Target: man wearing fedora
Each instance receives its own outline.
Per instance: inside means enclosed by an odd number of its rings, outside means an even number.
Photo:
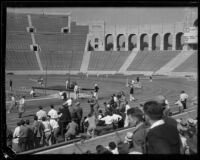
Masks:
[[[153,100],[149,101],[147,101],[144,105],[144,114],[145,120],[149,122],[150,126],[149,130],[146,137],[146,153],[149,154],[180,154],[181,141],[177,127],[175,127],[166,122],[163,118],[163,106],[157,102]]]

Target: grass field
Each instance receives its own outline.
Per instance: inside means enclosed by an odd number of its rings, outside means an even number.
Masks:
[[[159,77],[153,78],[153,82],[149,82],[148,77],[141,76],[140,78],[142,83],[143,87],[142,89],[135,89],[135,98],[138,100],[135,102],[130,102],[130,104],[136,106],[140,103],[152,98],[157,95],[161,94],[165,96],[170,103],[174,103],[178,99],[181,90],[185,90],[188,94],[190,98],[187,104],[190,104],[192,98],[197,96],[197,81],[188,81],[187,79],[179,78],[165,78]],[[94,84],[97,82],[100,88],[99,95],[99,104],[103,110],[103,102],[107,101],[113,93],[117,93],[120,91],[125,91],[127,99],[129,95],[129,90],[126,86],[126,77],[118,75],[119,76],[109,76],[107,79],[106,76],[101,76],[98,78],[94,76],[88,78],[84,77],[85,78],[80,78],[80,76],[71,76],[71,81],[76,81],[81,87],[86,88],[93,88]],[[26,106],[26,111],[23,119],[30,119],[31,123],[33,122],[33,118],[31,115],[35,114],[38,110],[38,106],[42,105],[47,112],[50,108],[49,105],[54,103],[56,109],[64,102],[57,98],[43,99],[41,98],[45,98],[44,91],[40,92],[38,97],[34,98],[33,102],[28,96]],[[39,86],[34,82],[29,80],[30,78],[35,79],[39,78],[41,76],[32,76],[6,75],[6,92],[9,92],[9,79],[13,79],[13,86],[14,90],[19,92],[24,86],[28,93],[32,86]],[[47,86],[61,85],[65,85],[66,76],[48,75],[47,78]],[[15,108],[12,113],[8,114],[6,112],[6,120],[8,127],[14,130],[16,124],[19,120],[18,115]],[[80,99],[81,105],[83,109],[84,115],[85,117],[89,111],[89,104],[87,103],[87,99]],[[55,93],[59,93],[56,91],[48,91],[47,95]],[[136,79],[136,76],[130,76],[129,79]],[[6,110],[8,109],[9,103],[6,104]],[[42,100],[35,100],[39,98]],[[10,100],[7,98],[8,102]]]

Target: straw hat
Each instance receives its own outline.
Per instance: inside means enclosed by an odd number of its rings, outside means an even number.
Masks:
[[[132,141],[133,139],[133,133],[131,132],[127,132],[126,137],[125,135],[125,140],[128,141]]]

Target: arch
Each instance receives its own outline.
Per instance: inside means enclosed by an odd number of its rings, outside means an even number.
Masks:
[[[125,50],[125,35],[123,34],[119,34],[117,37],[117,50],[119,50],[120,51]]]
[[[107,34],[105,38],[105,50],[108,51],[113,50],[113,45],[114,47],[113,40],[113,35],[111,34]]]
[[[184,37],[182,32],[180,32],[176,34],[176,50],[182,50],[183,49],[184,41]]]
[[[164,36],[163,42],[164,44],[164,50],[172,50],[172,34],[170,33],[166,33]]]
[[[142,34],[140,37],[140,50],[148,50],[148,46],[149,46],[148,42],[148,38],[149,38],[147,34]]]
[[[152,50],[160,50],[160,35],[158,33],[154,33],[152,36]]]
[[[128,38],[128,50],[130,51],[137,47],[137,38],[136,34],[130,34]]]

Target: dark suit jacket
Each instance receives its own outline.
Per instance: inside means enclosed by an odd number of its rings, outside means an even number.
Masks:
[[[170,125],[167,123],[160,125],[150,129],[147,135],[146,144],[146,149],[148,154],[180,154],[180,149],[181,143],[178,131],[173,125]]]
[[[63,114],[62,115],[59,120],[61,121],[59,122],[70,122],[71,120],[71,115],[68,107],[64,106],[66,107],[64,107],[59,111]]]

